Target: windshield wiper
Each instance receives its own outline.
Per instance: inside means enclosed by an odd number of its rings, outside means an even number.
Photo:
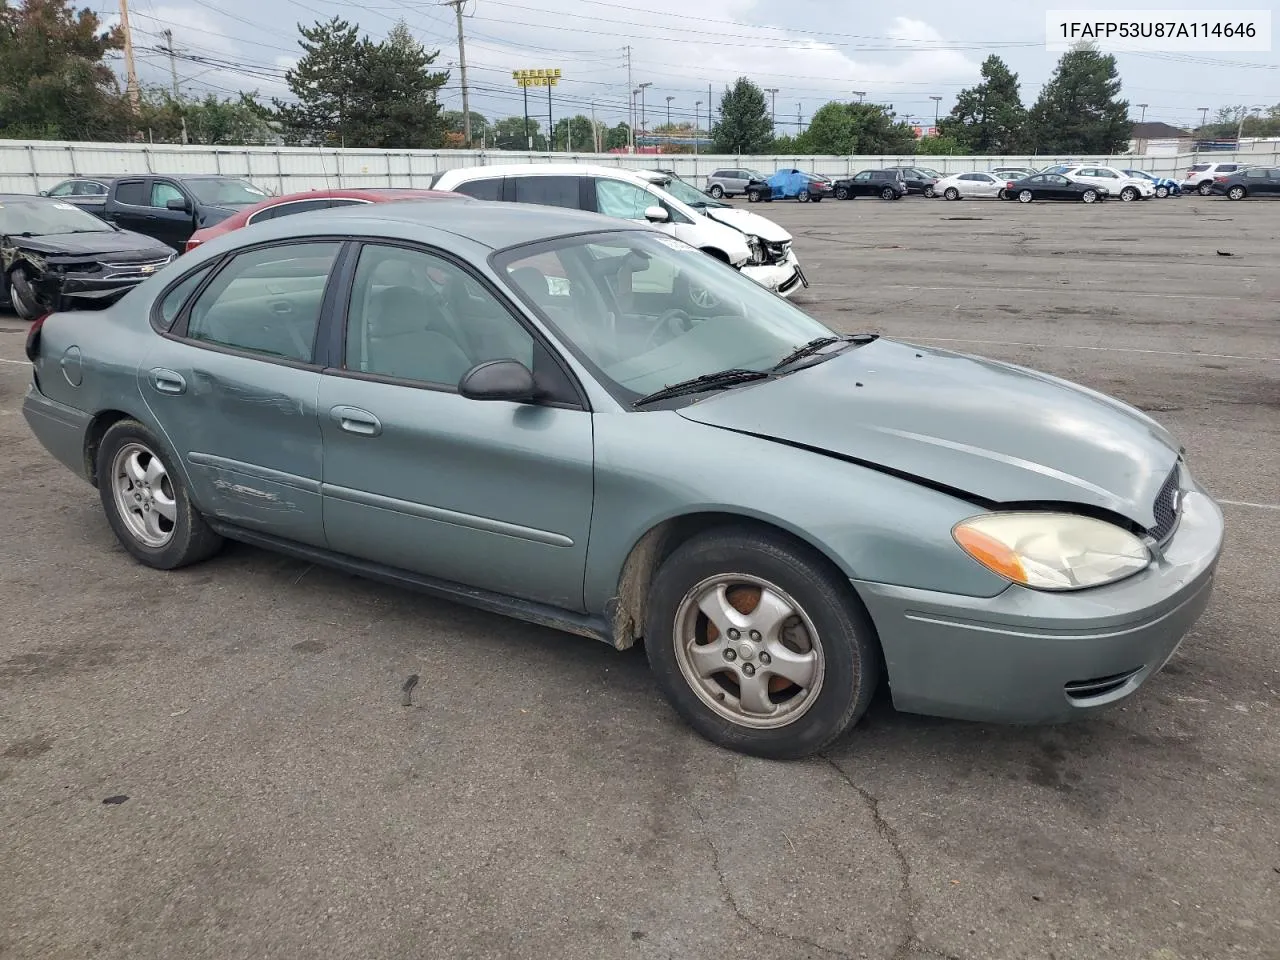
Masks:
[[[732,368],[703,375],[669,385],[633,401],[633,407],[639,407],[652,402],[679,396],[770,378],[772,373],[765,371],[759,371],[740,368]]]
[[[869,343],[878,338],[879,334],[846,334],[848,335],[818,337],[797,348],[777,362],[772,369],[777,371],[826,347],[839,342],[849,342],[861,344]]]

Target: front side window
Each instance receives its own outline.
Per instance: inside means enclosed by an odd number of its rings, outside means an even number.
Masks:
[[[358,261],[347,321],[345,368],[350,371],[454,388],[466,372],[479,363],[499,359],[514,359],[533,368],[533,337],[487,289],[455,263],[426,251],[373,244],[364,247]],[[541,293],[548,296],[553,285],[546,285]]]
[[[524,246],[495,256],[496,266],[522,298],[541,315],[567,347],[598,374],[603,384],[625,402],[678,381],[730,368],[768,369],[799,345],[830,333],[828,328],[738,272],[682,242],[652,232],[626,231],[619,233],[560,238],[529,248]]]
[[[574,176],[529,176],[513,178],[515,189],[514,202],[555,206],[576,209],[580,208],[580,195],[579,178]]]
[[[595,180],[596,190],[596,212],[607,216],[633,220],[640,220],[644,218],[644,211],[650,206],[657,205],[654,198],[645,190],[627,182],[601,178]]]
[[[150,205],[154,207],[164,208],[170,200],[184,201],[185,197],[177,187],[170,183],[162,181],[155,181],[152,187]]]
[[[864,171],[859,173],[853,177],[853,182],[867,182],[871,180],[872,174],[869,172]]]
[[[328,276],[341,245],[335,241],[276,245],[240,253],[217,274],[192,305],[185,334],[190,339],[265,356],[311,363],[315,335]]]

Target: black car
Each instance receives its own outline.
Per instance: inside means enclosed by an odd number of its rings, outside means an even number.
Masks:
[[[860,196],[877,196],[885,200],[897,200],[908,194],[908,186],[900,171],[900,169],[864,170],[851,177],[836,180],[834,184],[834,195],[837,200],[853,199]]]
[[[268,193],[243,178],[220,175],[142,175],[116,178],[111,184],[101,212],[93,211],[107,221],[164,242],[179,252],[184,251],[186,242],[195,231],[218,223],[245,208],[267,199]]]
[[[907,187],[908,193],[917,193],[929,198],[934,197],[934,186],[940,178],[931,172],[918,167],[902,166],[884,168],[889,171],[897,171],[901,176]]]
[[[1009,181],[1006,185],[1003,194],[1004,198],[1026,203],[1036,200],[1098,202],[1109,198],[1109,192],[1106,188],[1073,180],[1060,174],[1042,173],[1014,181]]]
[[[4,270],[0,295],[21,318],[31,321],[46,313],[69,308],[108,305],[177,256],[170,247],[147,236],[122,230],[65,201],[33,196],[0,194],[0,269]]]
[[[1226,176],[1215,177],[1211,187],[1211,194],[1224,195],[1233,200],[1238,200],[1250,197],[1280,197],[1280,168],[1272,167],[1249,167]]]

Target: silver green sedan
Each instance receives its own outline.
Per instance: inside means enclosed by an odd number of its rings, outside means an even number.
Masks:
[[[719,745],[787,759],[819,750],[857,723],[883,677],[899,710],[991,721],[1050,722],[1083,715],[1127,697],[1164,665],[1207,604],[1223,538],[1222,512],[1190,473],[1176,441],[1149,417],[1111,398],[1023,368],[865,335],[839,335],[718,261],[651,228],[574,211],[456,199],[300,214],[235,231],[180,258],[104,312],[55,314],[34,325],[27,347],[34,369],[23,412],[51,455],[97,487],[107,519],[129,553],[161,571],[209,558],[227,537],[628,647],[641,640],[663,692],[688,723]]]

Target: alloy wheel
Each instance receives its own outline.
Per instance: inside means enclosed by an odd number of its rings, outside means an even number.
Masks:
[[[118,513],[131,534],[141,543],[152,548],[163,548],[173,538],[177,517],[177,506],[172,482],[163,463],[155,453],[140,443],[133,442],[123,445],[113,459],[111,476],[113,496]]]
[[[1018,195],[1019,202],[1024,203],[1030,203],[1034,198],[1033,193],[1029,190],[1022,190]]]

